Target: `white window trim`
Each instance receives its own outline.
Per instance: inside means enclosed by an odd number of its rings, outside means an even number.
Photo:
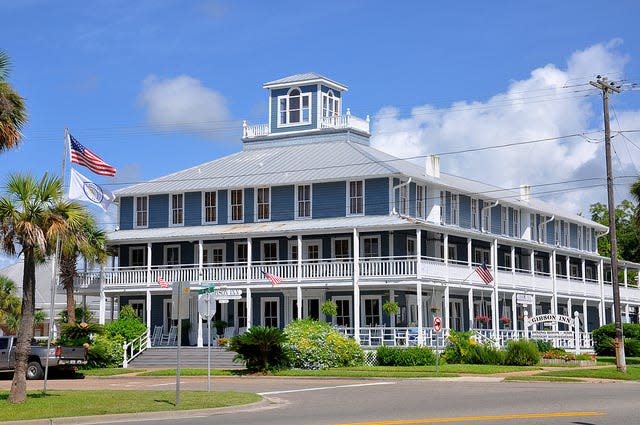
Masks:
[[[312,245],[317,245],[318,247],[318,259],[312,259],[314,260],[318,260],[318,261],[322,259],[323,248],[322,239],[309,239],[307,240],[303,240],[302,243],[302,259],[305,260],[309,260],[308,255],[308,247]]]
[[[140,229],[149,227],[149,197],[147,196],[134,196],[133,199],[133,228]],[[137,212],[138,214],[137,205],[137,200],[140,198],[145,198],[146,200],[146,224],[144,225],[138,225],[137,222]]]
[[[244,189],[230,189],[227,191],[228,203],[228,223],[240,223],[244,222],[245,213],[244,215],[246,201],[245,196]],[[233,208],[232,201],[232,192],[239,191],[242,193],[242,199],[241,208],[242,210],[241,219],[237,220],[232,220],[232,212]]]
[[[219,207],[218,196],[218,191],[216,190],[212,190],[210,191],[203,191],[201,192],[202,202],[202,208],[201,212],[202,216],[202,223],[203,225],[210,224],[218,224],[219,212],[218,205]],[[206,221],[206,213],[205,194],[207,193],[215,193],[215,202],[216,220],[214,221]]]
[[[365,306],[366,304],[366,300],[378,300],[378,312],[377,314],[380,325],[383,323],[382,318],[382,295],[361,295],[361,321],[362,325],[366,327],[366,314],[366,310]]]
[[[570,239],[570,223],[565,221],[563,226],[564,228],[564,241],[563,245],[567,247],[570,247],[571,240]]]
[[[424,218],[425,214],[426,186],[422,185],[416,185],[416,218]],[[422,194],[419,193],[421,188]]]
[[[203,265],[213,265],[222,264],[226,262],[226,244],[222,243],[214,243],[212,244],[204,244],[203,247]],[[205,263],[204,260],[204,250],[208,250],[207,249],[211,250],[214,249],[222,249],[222,262],[220,263],[211,263],[213,262]],[[196,251],[196,255],[195,258],[197,258],[198,247],[197,245],[194,247]]]
[[[484,262],[487,266],[491,266],[491,262],[490,261],[485,262],[483,261],[476,261],[477,258],[480,253],[484,261],[485,256],[488,260],[492,259],[491,258],[490,253],[490,249],[475,247],[473,253],[473,257],[474,263],[480,264]]]
[[[380,235],[362,235],[364,236],[360,236],[360,256],[363,258],[376,258],[381,256],[381,250],[382,248],[381,243],[381,239]],[[364,243],[365,239],[377,239],[378,252],[377,255],[375,255],[371,257],[365,257],[364,254],[365,245]]]
[[[179,244],[169,244],[163,246],[163,264],[167,266],[177,266],[181,264],[181,245]],[[172,248],[177,248],[178,250],[178,263],[169,265],[167,262],[168,260],[168,253],[169,249],[174,249]]]
[[[470,215],[471,213],[470,221],[470,225],[471,229],[479,230],[478,215],[478,199],[473,198],[472,197],[471,202]]]
[[[146,299],[142,298],[133,298],[128,300],[127,305],[131,306],[133,304],[142,304],[142,309],[143,313],[141,318],[140,316],[140,319],[145,325],[147,321],[146,306]]]
[[[512,212],[512,236],[520,238],[520,210],[513,207]]]
[[[294,208],[295,210],[294,215],[294,219],[299,220],[308,220],[313,218],[313,185],[309,184],[304,185],[296,185],[294,191],[295,189],[295,203]],[[299,216],[299,206],[300,200],[298,196],[300,191],[298,191],[300,187],[306,187],[307,185],[309,188],[309,202],[308,200],[310,206],[309,211],[309,216]]]
[[[260,260],[258,261],[279,261],[280,257],[279,249],[280,245],[278,240],[262,240],[264,241],[260,241]],[[267,260],[263,258],[264,256],[264,246],[267,244],[273,244],[271,243],[275,243],[276,249],[276,260]]]
[[[509,220],[508,207],[504,206],[502,206],[501,211],[501,233],[504,235],[508,235],[509,227]]]
[[[277,96],[277,128],[281,128],[294,127],[312,124],[312,98],[313,100],[312,92],[304,92],[298,87],[292,87],[287,93],[286,95]],[[295,123],[290,123],[290,103],[289,101],[291,92],[297,89],[300,93],[300,121]],[[309,97],[308,108],[309,108],[308,121],[303,121],[303,97]],[[287,123],[281,123],[281,113],[282,111],[280,107],[282,99],[286,99],[286,105]]]
[[[352,257],[351,238],[345,237],[337,237],[331,239],[331,258],[336,259],[335,245],[335,241],[342,241],[346,240],[348,245],[348,250],[349,254],[348,258]],[[342,256],[340,259],[344,259]]]
[[[247,261],[249,260],[250,254],[248,250],[248,246],[247,242],[243,241],[238,241],[234,242],[234,262],[239,264],[241,260],[238,257],[238,246],[241,245],[245,245],[247,248]]]
[[[406,181],[402,180],[400,181],[399,198],[399,213],[402,215],[408,215],[409,207],[409,186]]]
[[[347,327],[352,327],[353,325],[353,300],[352,296],[334,296],[330,298],[335,302],[339,300],[341,301],[345,301],[345,300],[349,302],[349,311],[348,316],[349,322]],[[332,316],[332,323],[337,326],[337,320],[336,316]]]
[[[179,227],[184,226],[185,216],[185,197],[184,193],[170,193],[169,196],[169,220],[168,227]],[[180,206],[176,207],[182,211],[182,223],[173,223],[173,214],[174,210],[173,205],[173,196],[181,196],[182,201]]]
[[[132,267],[133,260],[133,251],[142,250],[143,254],[143,265],[135,266],[136,267],[143,267],[147,265],[147,251],[146,247],[130,247],[129,250],[129,266]]]
[[[414,236],[409,236],[408,238],[407,236],[406,247],[406,251],[407,255],[416,255],[417,253],[417,238]],[[414,247],[416,252],[412,254],[409,253],[409,243],[411,241],[414,243]]]
[[[347,192],[346,201],[346,216],[365,216],[365,201],[366,197],[365,190],[365,180],[360,179],[358,180],[348,180],[346,183],[346,194]],[[350,186],[352,182],[362,182],[362,213],[351,213],[350,205],[352,196],[351,195],[351,190]]]
[[[281,324],[280,311],[280,297],[261,297],[260,308],[261,308],[260,313],[261,326],[265,326],[265,303],[270,302],[276,301],[276,319],[278,326]]]
[[[246,297],[238,300],[234,300],[234,325],[235,329],[241,329],[240,322],[240,315],[239,302],[244,302],[245,304],[245,309],[247,305],[247,301]],[[247,325],[248,323],[248,317],[246,317],[246,310],[245,313],[244,311],[245,315],[244,317],[246,321]],[[247,326],[245,326],[241,328],[244,328]]]
[[[451,225],[455,225],[455,226],[459,225],[459,198],[458,194],[453,194],[452,192],[451,197],[450,222]]]
[[[326,93],[324,92],[322,93],[321,100],[320,109],[321,109],[320,113],[322,117],[335,117],[341,115],[341,98],[337,96],[333,90],[329,89]],[[327,100],[327,106],[330,98],[333,100],[335,108],[333,111],[333,115],[325,115],[325,111],[324,104],[326,98]]]
[[[271,221],[272,204],[271,200],[272,192],[272,187],[263,186],[262,187],[258,187],[254,189],[255,197],[254,212],[255,222],[264,222]],[[258,190],[263,190],[268,189],[269,194],[267,203],[268,207],[269,213],[267,218],[259,218],[258,215],[259,208],[258,199]]]
[[[170,296],[169,298],[167,298],[163,299],[162,320],[163,332],[169,332],[173,322],[173,319],[169,316],[167,314],[167,307],[173,308],[172,307],[172,300]]]

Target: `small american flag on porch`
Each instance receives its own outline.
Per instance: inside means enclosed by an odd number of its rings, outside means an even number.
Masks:
[[[170,286],[170,285],[163,277],[159,276],[157,279],[157,283],[158,283],[160,287],[165,288],[169,288]]]
[[[279,276],[263,271],[261,272],[265,275],[263,276],[273,284],[271,285],[275,285],[281,283],[283,280],[283,278]]]
[[[480,266],[476,267],[475,271],[478,274],[485,284],[489,284],[493,281],[493,277],[490,270],[484,262]]]

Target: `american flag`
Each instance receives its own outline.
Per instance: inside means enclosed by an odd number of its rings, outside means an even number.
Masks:
[[[158,283],[160,287],[165,288],[169,288],[170,286],[170,285],[163,277],[159,276],[157,279],[157,283]]]
[[[480,266],[476,267],[475,271],[478,274],[485,284],[489,284],[493,281],[493,277],[490,270],[484,262]]]
[[[283,278],[279,276],[266,272],[262,271],[262,272],[267,280],[268,280],[274,285],[281,283],[283,280]]]
[[[71,162],[87,167],[96,174],[107,176],[115,176],[116,172],[115,168],[105,162],[98,156],[78,142],[71,134],[69,134]]]

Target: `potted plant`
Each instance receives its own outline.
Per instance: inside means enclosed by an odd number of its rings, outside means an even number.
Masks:
[[[439,314],[438,313],[440,310],[440,308],[434,305],[430,307],[430,310],[433,315]]]
[[[511,318],[507,316],[503,316],[499,318],[499,322],[505,327],[509,326],[511,323]]]
[[[382,305],[383,312],[389,316],[396,315],[399,311],[399,304],[392,300],[388,300]]]
[[[228,325],[228,323],[226,321],[222,320],[215,320],[214,322],[214,326],[216,329],[216,331],[218,336],[223,336],[225,330]]]
[[[335,301],[328,299],[321,306],[321,312],[326,316],[332,317],[337,315],[337,305]]]
[[[489,323],[489,316],[485,315],[477,315],[475,318],[476,321],[483,327]]]

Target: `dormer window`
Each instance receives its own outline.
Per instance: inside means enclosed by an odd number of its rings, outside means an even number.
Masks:
[[[332,90],[329,90],[327,93],[323,94],[323,117],[332,117],[340,115],[339,104],[339,99],[334,94]]]
[[[311,97],[311,93],[302,93],[299,89],[295,88],[289,91],[288,95],[279,97],[279,121],[279,125],[309,124],[311,115],[310,113]]]

